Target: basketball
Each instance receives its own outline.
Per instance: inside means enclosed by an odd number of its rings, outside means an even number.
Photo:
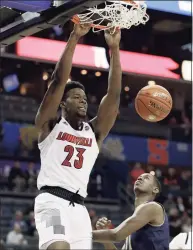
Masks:
[[[170,112],[172,108],[172,98],[170,94],[164,87],[158,85],[154,85],[152,86],[147,86],[141,89],[138,93],[135,100],[135,106],[136,110],[140,117],[147,121],[152,122],[157,122],[162,120],[167,117]]]

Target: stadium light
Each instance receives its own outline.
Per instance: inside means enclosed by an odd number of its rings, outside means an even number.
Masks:
[[[87,75],[88,71],[87,73],[87,70],[81,70],[81,74],[83,75]]]
[[[42,76],[42,78],[44,81],[48,80],[49,76],[50,75],[46,72],[44,72]]]
[[[127,86],[124,88],[125,92],[128,92],[129,91],[129,87]]]
[[[101,72],[97,71],[96,73],[95,71],[95,76],[98,77],[100,77],[102,75]]]

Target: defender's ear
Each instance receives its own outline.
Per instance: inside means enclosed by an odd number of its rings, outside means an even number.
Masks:
[[[65,107],[65,102],[63,100],[60,104],[60,108],[65,108],[66,106]]]
[[[159,192],[159,188],[157,187],[156,186],[153,190],[153,194],[158,194]]]

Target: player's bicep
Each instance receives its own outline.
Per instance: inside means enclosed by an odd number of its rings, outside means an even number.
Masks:
[[[61,84],[53,80],[50,85],[47,91],[39,108],[36,116],[35,121],[36,126],[38,129],[42,129],[45,124],[52,120],[56,118],[57,113],[63,94],[65,86],[64,84]]]
[[[91,121],[93,126],[96,133],[99,134],[100,138],[103,139],[106,137],[113,126],[117,117],[118,111],[119,111],[120,97],[119,95],[115,96],[110,94],[107,94],[102,100],[99,106],[99,107],[96,118]]]

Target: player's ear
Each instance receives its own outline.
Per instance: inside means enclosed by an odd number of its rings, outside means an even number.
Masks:
[[[63,100],[60,104],[60,108],[65,108],[66,106],[64,101]]]
[[[154,187],[153,192],[156,196],[159,192],[159,188],[158,187]]]

